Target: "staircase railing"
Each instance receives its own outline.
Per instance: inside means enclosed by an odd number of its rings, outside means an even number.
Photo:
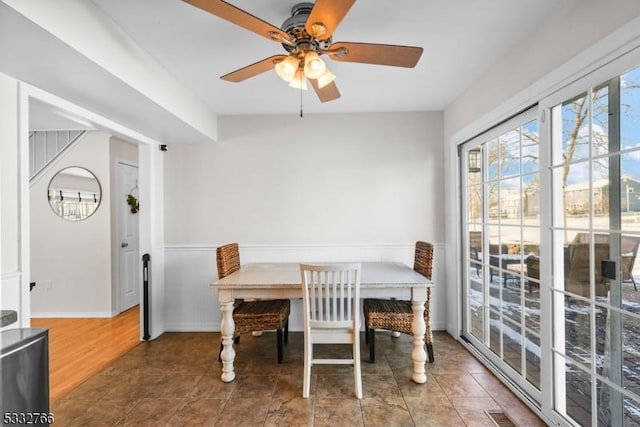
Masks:
[[[30,172],[30,182],[33,182],[46,168],[50,164],[60,156],[64,151],[70,147],[83,136],[87,132],[83,130],[37,130],[29,132],[29,146],[30,160],[29,164]]]

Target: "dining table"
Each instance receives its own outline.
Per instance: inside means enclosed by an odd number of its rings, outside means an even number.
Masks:
[[[271,263],[250,263],[242,265],[240,269],[210,284],[211,288],[216,290],[221,310],[221,340],[223,347],[220,357],[222,362],[221,381],[230,382],[235,379],[234,362],[236,354],[233,347],[233,336],[235,327],[233,317],[234,302],[235,298],[256,299],[302,299],[302,285],[299,263],[269,262]],[[408,299],[412,300],[413,320],[412,325],[413,347],[411,354],[413,365],[412,380],[418,384],[426,383],[425,365],[426,357],[424,338],[426,331],[424,314],[427,289],[434,286],[433,282],[402,262],[375,261],[361,263],[361,277],[360,290],[361,298],[389,298]]]

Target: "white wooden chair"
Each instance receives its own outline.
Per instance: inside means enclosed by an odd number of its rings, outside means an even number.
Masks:
[[[359,331],[360,327],[360,295],[361,263],[342,263],[338,264],[315,265],[301,264],[300,268],[303,287],[304,353],[303,397],[308,398],[310,393],[311,367],[316,364],[350,364],[354,366],[355,389],[357,398],[362,399],[362,392]],[[313,357],[313,344],[352,344],[352,359],[317,359]]]

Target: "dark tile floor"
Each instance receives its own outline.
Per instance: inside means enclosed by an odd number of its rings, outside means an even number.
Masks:
[[[392,338],[388,332],[379,330],[376,342],[376,364],[362,363],[364,399],[355,399],[352,368],[347,366],[319,366],[314,368],[311,397],[302,399],[303,337],[301,332],[291,332],[283,364],[276,364],[275,335],[268,332],[257,338],[247,334],[236,347],[236,380],[223,384],[220,379],[221,365],[217,359],[219,333],[166,333],[155,341],[142,343],[98,374],[92,377],[52,405],[56,426],[385,426],[495,426],[484,411],[503,410],[517,426],[541,426],[546,425],[460,345],[444,332],[435,332],[435,362],[427,365],[427,384],[419,385],[411,381],[411,336]],[[340,346],[328,346],[320,352],[348,354],[348,350]],[[363,340],[361,349],[363,359],[369,357]]]

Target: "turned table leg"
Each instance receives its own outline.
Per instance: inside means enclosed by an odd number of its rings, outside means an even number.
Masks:
[[[222,316],[221,323],[221,341],[223,348],[220,356],[222,363],[222,371],[221,380],[224,382],[230,382],[235,379],[235,375],[233,363],[235,358],[235,352],[233,348],[233,334],[235,329],[235,325],[233,319],[233,300],[229,301],[221,298],[220,304]]]
[[[412,378],[414,382],[422,384],[426,382],[425,365],[427,356],[424,347],[424,338],[426,331],[426,325],[424,319],[424,306],[426,298],[426,289],[414,289],[412,300],[413,320],[412,326],[413,344],[412,358],[413,362],[413,371]]]

